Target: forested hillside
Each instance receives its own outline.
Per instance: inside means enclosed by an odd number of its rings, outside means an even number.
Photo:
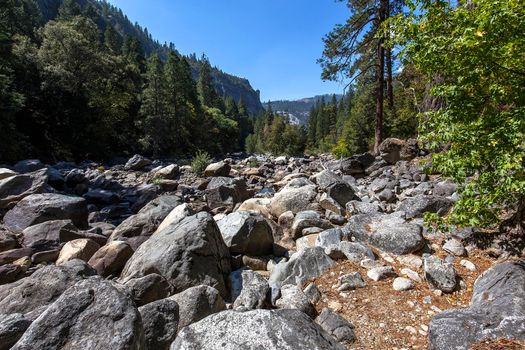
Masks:
[[[76,0],[77,4],[82,8],[87,8],[99,28],[104,32],[110,23],[122,38],[129,36],[138,39],[145,54],[148,56],[157,52],[164,61],[170,51],[174,51],[178,53],[176,49],[176,43],[161,43],[153,37],[146,27],[142,27],[138,22],[133,23],[122,10],[104,0]],[[242,96],[248,112],[255,115],[261,112],[263,107],[260,101],[259,91],[254,90],[247,79],[238,77],[224,72],[216,67],[212,67],[211,73],[215,87],[221,96],[232,96],[238,104]],[[65,0],[37,0],[37,3],[42,13],[45,22],[55,19],[58,15],[60,6]],[[200,60],[195,54],[190,54],[186,58],[192,69],[192,73],[195,79],[199,78]]]
[[[24,157],[38,157],[44,159],[106,158],[139,152],[160,157],[192,154],[199,149],[220,153],[242,149],[245,137],[251,130],[251,113],[259,109],[253,102],[259,99],[243,93],[249,86],[246,80],[227,75],[212,67],[207,58],[183,57],[171,45],[161,45],[153,41],[150,35],[137,25],[132,26],[122,13],[104,2],[66,0],[55,10],[56,2],[36,2],[32,0],[10,0],[1,3],[1,39],[0,76],[2,80],[0,132],[4,145],[0,157],[4,160],[12,160]],[[246,102],[251,99],[251,111]]]

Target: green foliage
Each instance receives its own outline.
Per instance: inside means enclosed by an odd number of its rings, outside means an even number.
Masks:
[[[197,175],[202,177],[207,166],[211,163],[211,159],[210,155],[206,152],[201,150],[199,150],[194,156],[191,162],[192,171]]]
[[[226,102],[215,92],[213,76],[224,76],[204,58],[199,90],[205,98],[201,101],[190,62],[176,51],[174,45],[143,48],[141,44],[154,42],[146,31],[138,26],[129,27],[129,22],[121,12],[104,1],[96,2],[61,1],[52,3],[42,11],[48,23],[43,25],[42,17],[34,0],[8,0],[0,2],[0,136],[4,142],[0,156],[2,161],[12,161],[25,157],[36,157],[46,159],[100,159],[140,152],[157,157],[185,156],[202,149],[214,154],[235,151],[244,148],[244,138],[254,130],[242,97],[237,101],[229,97]],[[245,88],[246,81],[235,77],[228,77]]]
[[[432,168],[460,184],[460,198],[451,213],[441,224],[492,227],[500,222],[503,208],[515,208],[520,220],[525,200],[525,116],[525,7],[521,0],[472,0],[453,7],[447,1],[410,1],[409,6],[411,11],[408,15],[397,17],[392,23],[395,33],[394,42],[403,46],[405,59],[433,81],[432,95],[443,100],[443,107],[421,114],[421,139],[430,148],[436,150],[445,149],[432,157]]]
[[[271,153],[275,155],[302,155],[306,146],[306,141],[307,137],[305,128],[300,126],[289,124],[287,117],[278,114],[274,114],[270,107],[265,114],[256,120],[254,128],[254,134],[249,135],[246,139],[246,151],[249,153]]]

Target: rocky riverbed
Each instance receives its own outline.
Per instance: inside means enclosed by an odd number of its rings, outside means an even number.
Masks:
[[[233,155],[208,166],[203,177],[195,176],[190,166],[148,159],[139,155],[113,166],[91,162],[46,164],[34,159],[0,167],[0,349],[441,349],[522,349],[525,345],[525,263],[519,243],[509,248],[507,237],[482,233],[473,228],[444,233],[427,230],[422,219],[426,211],[446,215],[457,198],[455,185],[436,174],[426,175],[422,163],[426,156],[414,142],[389,139],[383,144],[381,157],[364,154],[336,161],[329,156],[302,158]]]

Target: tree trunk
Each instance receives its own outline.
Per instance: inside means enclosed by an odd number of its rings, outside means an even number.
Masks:
[[[393,65],[392,53],[392,49],[389,44],[386,50],[386,58],[387,80],[387,93],[388,107],[391,113],[394,111],[394,98],[392,81],[393,81],[392,73]],[[389,0],[387,4],[386,16],[387,20],[390,16],[390,5]],[[387,38],[390,39],[388,31],[387,33]]]
[[[377,56],[376,79],[376,107],[375,130],[375,134],[374,153],[379,155],[379,147],[382,141],[383,133],[383,111],[384,89],[384,73],[385,60],[384,37],[379,37],[377,45]],[[379,8],[377,27],[378,31],[383,22],[384,22],[388,5],[388,0],[381,0],[381,4]]]

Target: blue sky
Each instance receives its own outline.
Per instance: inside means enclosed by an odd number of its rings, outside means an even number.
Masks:
[[[181,53],[188,54],[195,52],[199,55],[205,53],[212,63],[226,72],[249,79],[252,86],[261,91],[261,100],[295,99],[327,93],[341,93],[344,85],[337,82],[323,82],[320,78],[321,69],[315,61],[321,56],[323,47],[322,37],[332,29],[335,24],[344,22],[349,13],[345,4],[334,0],[136,0],[108,0],[113,4],[121,8],[132,22],[137,22],[148,29],[152,36],[162,42],[173,42]]]

